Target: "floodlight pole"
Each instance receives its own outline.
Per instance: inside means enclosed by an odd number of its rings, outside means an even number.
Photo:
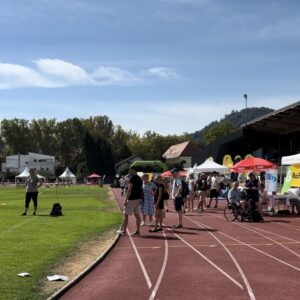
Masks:
[[[247,94],[244,94],[245,102],[245,107],[247,110]]]

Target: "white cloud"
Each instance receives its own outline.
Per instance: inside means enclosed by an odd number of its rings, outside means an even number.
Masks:
[[[147,70],[147,73],[152,76],[165,79],[173,78],[177,78],[178,76],[176,72],[171,69],[163,67],[155,67]]]
[[[101,66],[95,70],[92,75],[92,77],[102,84],[114,84],[118,83],[123,84],[133,84],[141,81],[142,80],[138,78],[129,72],[125,70],[119,69],[121,68],[111,67],[107,67]]]
[[[58,59],[39,59],[34,61],[36,68],[30,68],[25,66],[13,64],[0,63],[0,89],[7,89],[29,87],[52,88],[71,86],[93,86],[116,85],[134,85],[139,84],[144,81],[145,77],[149,79],[149,76],[164,79],[177,77],[177,74],[173,70],[161,67],[152,68],[145,71],[137,72],[138,76],[126,70],[115,67],[107,66],[99,66],[96,70],[89,72],[77,65]]]
[[[78,66],[62,60],[56,59],[41,59],[34,61],[37,65],[39,70],[47,76],[48,75],[53,76],[56,81],[59,77],[64,85],[71,85],[75,84],[82,85],[86,85],[95,84],[94,80],[87,74],[85,70]]]
[[[50,81],[45,78],[40,74],[34,70],[20,65],[4,63],[0,63],[0,89],[8,89],[20,87],[53,87],[58,85]]]

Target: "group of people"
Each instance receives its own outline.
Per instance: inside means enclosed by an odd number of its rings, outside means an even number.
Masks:
[[[126,235],[128,221],[128,217],[134,213],[136,220],[136,230],[133,235],[139,235],[140,231],[140,226],[149,225],[155,226],[148,231],[153,232],[162,231],[162,224],[165,217],[165,210],[166,202],[170,197],[174,202],[174,208],[177,214],[177,223],[172,227],[177,228],[183,228],[183,215],[186,211],[195,211],[202,212],[211,206],[213,199],[215,199],[215,208],[218,208],[218,199],[222,186],[226,190],[229,182],[214,172],[208,176],[204,173],[198,175],[196,180],[194,174],[190,174],[187,180],[180,178],[178,169],[171,170],[172,174],[171,186],[167,186],[160,175],[156,176],[153,181],[149,181],[149,174],[144,174],[141,179],[137,174],[136,167],[131,167],[129,171],[129,176],[120,179],[120,185],[122,190],[121,195],[125,196],[124,205],[124,215],[122,227],[118,232],[123,235]],[[209,204],[206,203],[206,196],[209,196]],[[146,224],[147,215],[150,223]],[[155,222],[152,220],[155,215]]]
[[[169,197],[168,188],[164,183],[161,176],[159,175],[155,177],[154,181],[149,181],[149,174],[144,174],[141,179],[137,174],[137,170],[134,166],[129,169],[128,186],[123,185],[123,181],[121,184],[122,194],[125,198],[124,201],[123,222],[121,230],[117,231],[122,235],[126,235],[129,215],[135,214],[136,222],[136,231],[132,234],[139,235],[140,233],[140,226],[146,225],[146,217],[148,216],[150,224],[155,226],[149,231],[154,232],[162,231],[163,225],[163,220],[165,216],[164,203]],[[155,216],[155,225],[153,222],[153,216]],[[141,220],[140,214],[142,214],[142,218]]]
[[[183,215],[186,211],[193,211],[202,212],[207,208],[211,207],[213,200],[215,200],[214,208],[218,208],[218,201],[220,196],[227,199],[231,202],[239,203],[243,209],[247,209],[248,202],[242,199],[241,189],[239,185],[239,181],[232,182],[224,175],[219,176],[217,172],[213,172],[209,175],[205,173],[197,174],[190,174],[186,180],[179,177],[179,169],[172,169],[172,179],[170,187],[167,186],[159,174],[150,182],[148,174],[144,174],[141,179],[137,174],[137,168],[131,167],[129,171],[129,176],[125,180],[121,183],[122,193],[124,197],[124,215],[122,227],[118,232],[122,235],[126,235],[129,215],[135,214],[136,222],[136,230],[133,234],[140,235],[140,226],[150,225],[154,226],[149,232],[155,232],[162,231],[163,225],[163,220],[165,217],[165,201],[171,198],[174,202],[174,208],[177,214],[177,223],[172,227],[177,228],[183,228]],[[265,185],[259,181],[255,174],[250,172],[243,188],[255,204],[258,212],[260,213],[261,219],[263,221],[261,210],[262,205],[267,204],[270,200],[268,193],[266,192]],[[145,223],[148,215],[149,223]],[[207,196],[210,200],[206,203]],[[185,190],[187,185],[188,193]],[[127,185],[124,181],[128,180]],[[155,221],[152,219],[155,215]]]

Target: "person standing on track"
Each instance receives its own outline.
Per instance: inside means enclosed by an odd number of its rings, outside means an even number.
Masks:
[[[128,219],[130,215],[134,214],[136,221],[136,231],[132,235],[140,235],[140,227],[141,219],[139,213],[139,208],[140,204],[143,200],[143,182],[141,178],[137,174],[137,170],[135,166],[133,166],[128,170],[131,175],[129,182],[128,189],[125,198],[124,203],[123,220],[122,229],[116,232],[122,235],[126,235],[126,232],[128,224]]]
[[[148,174],[144,174],[142,178],[143,180],[143,190],[144,196],[143,201],[140,206],[140,210],[143,216],[143,219],[141,225],[142,226],[148,225],[146,223],[146,217],[148,214],[149,220],[149,225],[152,226],[154,212],[155,210],[155,204],[154,195],[157,189],[157,186],[151,181],[149,181],[149,176]]]
[[[220,187],[220,182],[218,174],[214,171],[215,172],[212,172],[211,176],[209,176],[208,180],[210,187],[210,200],[208,206],[207,204],[207,208],[210,208],[210,206],[212,202],[213,198],[215,198],[215,204],[214,208],[217,208],[218,204],[218,199]]]
[[[155,185],[156,183],[158,189],[155,194],[155,226],[154,228],[149,230],[149,232],[155,232],[162,231],[163,229],[163,218],[165,218],[164,204],[164,200],[163,196],[165,191],[165,188],[162,179],[160,175],[157,175],[155,179]]]
[[[26,216],[31,200],[32,199],[34,204],[34,208],[33,215],[37,215],[36,214],[38,203],[38,188],[43,184],[42,182],[37,176],[34,169],[30,169],[29,172],[29,176],[26,180],[26,185],[25,204],[25,209],[23,213],[22,212],[22,216]]]
[[[178,217],[178,223],[172,227],[175,228],[182,228],[183,226],[183,214],[182,209],[183,203],[183,199],[181,195],[182,187],[182,183],[179,177],[179,170],[175,168],[171,171],[173,178],[174,178],[172,188],[172,198],[174,201],[174,207]]]

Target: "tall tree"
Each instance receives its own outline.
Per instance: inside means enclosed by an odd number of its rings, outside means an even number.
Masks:
[[[107,117],[109,116],[94,116],[96,117],[91,117],[87,119],[83,119],[82,121],[86,129],[92,136],[96,138],[101,137],[106,139],[110,139],[113,135],[114,131],[114,127],[112,121]]]
[[[113,177],[115,173],[114,168],[114,162],[112,150],[110,145],[106,139],[100,137],[96,139],[89,133],[86,133],[84,140],[84,150],[87,168],[90,173],[95,172],[101,175],[106,175],[110,177]]]
[[[64,121],[57,124],[58,132],[58,156],[61,161],[64,165],[68,165],[73,171],[75,171],[78,163],[84,161],[84,154],[83,150],[84,142],[84,138],[86,131],[80,119],[76,118],[68,119]]]
[[[1,123],[1,134],[3,139],[7,146],[7,154],[27,153],[28,151],[32,151],[34,147],[31,134],[29,121],[23,119],[19,119],[15,118],[10,120],[3,119]]]
[[[56,154],[57,144],[57,127],[56,120],[54,119],[50,119],[48,120],[44,118],[43,119],[39,119],[37,120],[33,119],[31,123],[32,140],[35,145],[35,151],[39,153],[47,154],[51,154],[52,156],[55,152]]]

